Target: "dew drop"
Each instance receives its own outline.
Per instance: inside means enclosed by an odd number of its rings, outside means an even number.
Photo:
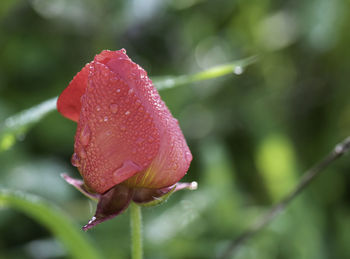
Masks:
[[[89,144],[90,138],[91,133],[88,125],[86,124],[81,132],[80,137],[80,141],[83,146],[87,146]]]
[[[113,114],[116,114],[118,111],[118,105],[114,103],[113,103],[110,105],[110,109]]]
[[[126,111],[125,114],[125,115],[129,115],[130,113],[130,111]]]
[[[189,162],[192,160],[192,156],[190,152],[188,151],[186,151],[185,154],[186,161]]]
[[[198,183],[196,181],[192,181],[194,182],[191,182],[189,189],[192,190],[197,190],[198,186]]]
[[[77,154],[75,153],[74,152],[71,158],[71,162],[74,167],[78,167],[82,164],[80,164],[80,160]]]
[[[233,71],[235,73],[233,74],[239,75],[243,73],[243,68],[240,66],[236,66]]]
[[[95,220],[96,222],[96,217],[94,215],[88,223],[90,224],[94,222]]]
[[[101,109],[101,107],[100,106],[96,106],[96,110],[98,113]]]
[[[106,115],[104,118],[105,123],[106,122],[108,121],[108,117]]]
[[[122,90],[118,89],[116,91],[117,93],[121,93],[119,92]]]
[[[136,141],[136,143],[140,146],[141,146],[144,140],[143,138],[138,138]]]
[[[130,95],[134,93],[134,90],[133,89],[129,89],[128,94]]]
[[[87,155],[85,150],[82,148],[81,148],[79,152],[79,155],[81,159],[85,159]]]

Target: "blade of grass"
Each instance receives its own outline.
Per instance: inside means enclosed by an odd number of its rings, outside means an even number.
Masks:
[[[30,108],[20,112],[6,119],[2,126],[0,130],[0,152],[8,149],[14,144],[16,140],[25,134],[28,129],[33,125],[41,120],[45,116],[56,109],[57,96]]]
[[[254,222],[247,230],[231,241],[227,248],[224,250],[222,254],[217,257],[220,259],[226,259],[233,258],[243,244],[256,235],[264,228],[270,223],[280,214],[285,211],[289,204],[305,190],[323,171],[335,161],[346,154],[350,149],[350,136],[341,142],[336,145],[333,150],[331,150],[327,156],[326,156],[307,171],[301,177],[299,182],[292,191],[288,194],[281,200],[269,209],[266,214],[263,215]]]
[[[45,116],[56,109],[56,105],[57,97],[54,97],[28,109],[20,112],[6,119],[0,130],[0,152],[8,149],[15,143],[17,139],[24,135],[30,128],[32,126],[39,121]],[[187,84],[216,78],[233,73],[237,74],[241,74],[244,68],[257,60],[257,56],[255,56],[225,64],[213,67],[194,74],[188,75],[175,76],[153,77],[152,79],[156,88],[160,90],[168,89]]]
[[[244,68],[253,63],[256,62],[257,58],[256,55],[248,58],[236,61],[226,64],[216,66],[191,75],[171,76],[157,77],[153,77],[152,80],[154,84],[158,90],[162,90],[172,88],[174,87],[192,83],[202,81],[217,78],[226,75],[234,73],[235,74],[241,74]]]
[[[98,259],[102,258],[89,240],[83,234],[78,227],[74,225],[70,219],[59,209],[38,196],[29,194],[19,191],[15,191],[6,189],[2,189],[0,192],[0,207],[9,207],[20,211],[27,215],[51,231],[56,238],[64,245],[71,258],[82,259]]]

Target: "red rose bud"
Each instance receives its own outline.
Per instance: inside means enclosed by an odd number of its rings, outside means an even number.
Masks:
[[[74,152],[72,159],[72,164],[77,167],[84,181],[73,179],[64,174],[65,179],[89,197],[99,201],[95,216],[83,229],[87,229],[101,222],[117,215],[127,208],[131,200],[138,203],[150,203],[175,190],[185,188],[193,188],[194,184],[183,183],[176,187],[176,183],[185,175],[192,160],[192,156],[176,119],[174,119],[144,70],[130,59],[124,49],[117,51],[103,51],[95,57],[94,61],[86,65],[74,78],[58,98],[57,109],[64,116],[78,123],[75,139]]]

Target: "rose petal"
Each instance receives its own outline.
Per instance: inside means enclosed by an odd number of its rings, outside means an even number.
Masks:
[[[114,186],[122,182],[136,174],[146,169],[154,159],[158,152],[160,144],[159,134],[159,130],[156,126],[153,117],[154,109],[150,111],[148,96],[141,91],[136,90],[131,84],[127,84],[124,80],[117,76],[106,66],[96,61],[91,66],[91,70],[88,79],[88,86],[85,93],[82,98],[82,106],[75,141],[75,151],[79,159],[78,167],[84,179],[84,181],[90,188],[99,193],[103,193]]]
[[[143,104],[151,116],[160,133],[160,150],[150,166],[141,173],[134,176],[126,181],[127,185],[134,187],[161,188],[173,185],[177,182],[185,175],[188,170],[192,157],[191,153],[176,119],[174,119],[164,102],[160,98],[159,94],[144,70],[127,56],[125,50],[123,49],[119,51],[104,51],[100,54],[96,56],[94,62],[100,62],[104,64],[114,72],[118,77],[123,79],[128,85],[134,88],[136,93],[142,98]]]
[[[58,99],[57,104],[57,109],[63,116],[76,122],[78,121],[81,108],[81,97],[84,93],[86,89],[87,85],[88,76],[91,62],[89,63],[76,75],[65,90],[61,94]]]
[[[157,126],[161,129],[160,144],[159,152],[150,165],[145,171],[130,178],[126,182],[127,185],[135,187],[144,187],[157,189],[173,185],[179,181],[187,172],[192,159],[191,153],[187,145],[184,137],[180,129],[176,119],[174,119],[167,108],[164,104],[162,111],[156,114],[158,123]]]
[[[192,156],[176,120],[171,116],[170,112],[164,112],[161,117],[161,128],[163,128],[163,134],[161,134],[160,147],[159,151],[149,168],[143,172],[134,176],[125,182],[130,186],[137,186],[135,187],[144,186],[150,188],[163,188],[167,186],[170,186],[178,182],[187,172],[192,159]]]
[[[96,212],[94,216],[88,223],[88,224],[83,227],[84,232],[85,231],[102,222],[112,218],[123,212],[129,205],[133,194],[133,190],[125,186],[117,185],[106,193],[101,195],[97,207]]]

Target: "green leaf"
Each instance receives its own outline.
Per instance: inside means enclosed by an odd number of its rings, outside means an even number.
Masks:
[[[61,210],[39,197],[19,191],[15,191],[6,189],[2,189],[0,192],[0,207],[9,207],[20,211],[32,218],[51,231],[56,238],[64,245],[72,258],[83,259],[97,259],[102,258],[96,250],[93,245],[82,232],[77,227]]]
[[[6,119],[0,130],[0,152],[8,149],[17,141],[15,140],[22,137],[30,128],[34,124],[39,121],[45,116],[56,109],[57,96],[51,99],[50,99]],[[258,58],[254,57],[250,57],[245,59],[240,60],[227,64],[216,66],[194,74],[189,75],[173,76],[153,77],[152,79],[156,88],[160,90],[172,88],[183,85],[215,78],[234,73],[240,75],[245,67],[255,62]]]

